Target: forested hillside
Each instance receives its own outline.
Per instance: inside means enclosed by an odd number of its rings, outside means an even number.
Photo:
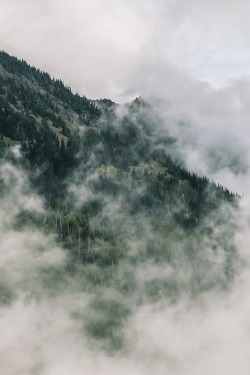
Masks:
[[[43,201],[44,210],[38,213],[27,209],[20,210],[13,220],[13,227],[17,232],[32,228],[47,234],[54,234],[58,243],[67,252],[67,263],[59,270],[50,269],[43,280],[44,287],[48,289],[55,283],[60,290],[68,290],[68,279],[80,291],[89,292],[111,288],[113,296],[93,297],[89,307],[92,312],[84,328],[87,335],[106,349],[111,351],[120,349],[127,342],[122,330],[131,312],[131,304],[153,303],[163,299],[175,304],[185,293],[193,297],[214,288],[226,289],[234,277],[237,253],[231,241],[236,224],[232,217],[232,208],[236,209],[239,197],[225,188],[187,170],[170,155],[175,141],[165,125],[155,115],[153,105],[139,98],[125,105],[118,105],[107,99],[93,101],[74,93],[63,82],[1,51],[0,56],[0,145],[2,166],[7,163],[27,174],[30,187]],[[0,184],[2,198],[7,194],[10,186],[2,174]],[[214,259],[223,251],[223,260],[214,268]],[[159,271],[167,265],[170,271],[166,273]],[[157,272],[146,271],[155,267]],[[17,183],[14,176],[12,184]],[[230,232],[227,224],[230,220]],[[82,319],[78,312],[77,319]],[[138,272],[144,275],[139,277]]]

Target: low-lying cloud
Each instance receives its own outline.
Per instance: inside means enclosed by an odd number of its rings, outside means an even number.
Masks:
[[[249,114],[248,101],[250,90],[250,84],[249,79],[235,80],[223,88],[215,89],[207,83],[197,81],[184,72],[172,67],[160,67],[156,72],[152,72],[150,65],[145,68],[143,76],[149,78],[135,77],[134,87],[141,87],[142,98],[146,98],[153,104],[151,117],[176,141],[164,148],[165,152],[180,160],[188,170],[206,176],[240,194],[248,194],[249,186],[249,167],[250,163],[249,144]],[[159,133],[159,137],[164,136]]]
[[[165,244],[156,235],[148,218],[140,217],[141,222],[137,222],[125,211],[121,197],[110,198],[103,192],[103,206],[95,219],[100,225],[104,219],[105,224],[114,231],[122,224],[123,242],[123,254],[119,263],[106,267],[95,262],[87,264],[76,262],[73,268],[69,251],[58,246],[55,236],[29,226],[20,228],[15,218],[22,212],[34,212],[45,218],[49,214],[43,207],[43,203],[32,190],[25,172],[11,163],[1,165],[2,176],[1,187],[5,194],[1,197],[0,256],[1,271],[0,284],[0,308],[1,346],[0,367],[5,375],[30,375],[95,374],[126,373],[146,375],[154,373],[158,375],[167,374],[179,375],[221,373],[235,374],[235,370],[245,373],[249,366],[248,351],[250,336],[248,330],[249,301],[248,212],[245,201],[239,211],[225,205],[212,217],[207,217],[204,226],[215,225],[213,232],[202,235],[197,232],[185,237],[181,228],[172,226]],[[99,260],[100,252],[108,251],[104,238],[90,242],[88,251]],[[76,208],[86,203],[92,181],[89,177],[85,179],[83,174],[81,182],[85,196],[83,201],[76,202]],[[153,250],[161,256],[168,253],[170,261],[147,257],[145,252]],[[71,194],[78,194],[71,180]],[[233,278],[226,276],[233,268]],[[228,220],[230,231],[226,225]]]

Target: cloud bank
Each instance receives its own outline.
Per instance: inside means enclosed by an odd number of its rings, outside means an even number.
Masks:
[[[230,220],[231,236],[223,224],[218,226],[213,237],[206,236],[194,259],[189,258],[186,245],[169,241],[168,246],[173,246],[175,256],[170,264],[145,259],[138,262],[141,251],[150,238],[154,240],[154,233],[148,224],[145,240],[140,243],[136,241],[135,233],[126,221],[126,213],[121,211],[121,203],[117,199],[115,210],[113,201],[106,196],[104,210],[100,214],[112,225],[122,220],[124,231],[132,234],[127,239],[128,253],[113,272],[113,283],[86,286],[85,279],[90,271],[100,275],[101,268],[80,264],[72,271],[69,267],[69,254],[57,245],[55,237],[33,229],[15,227],[15,217],[24,210],[47,215],[40,200],[30,188],[27,176],[19,169],[9,163],[1,165],[1,174],[5,178],[0,182],[5,195],[1,197],[0,256],[1,271],[0,284],[0,325],[1,329],[0,348],[0,367],[5,375],[65,375],[69,373],[76,375],[84,373],[93,374],[126,374],[145,375],[153,373],[157,375],[169,374],[178,375],[221,373],[234,374],[236,370],[245,373],[249,367],[248,351],[250,338],[248,320],[250,304],[249,297],[249,268],[248,239],[249,212],[247,204],[243,202],[239,212],[225,206],[217,214],[220,223]],[[238,256],[234,259],[237,277],[223,288],[223,275],[228,250],[222,248],[228,242],[237,249]],[[215,280],[216,284],[203,293],[193,293],[190,287],[199,288],[198,280],[205,286]],[[166,297],[167,287],[172,295],[178,294],[177,300]],[[183,286],[179,292],[175,289],[175,282]],[[82,181],[83,186],[89,187],[89,179]],[[178,228],[173,228],[173,232],[177,236]],[[122,294],[121,289],[128,291]]]

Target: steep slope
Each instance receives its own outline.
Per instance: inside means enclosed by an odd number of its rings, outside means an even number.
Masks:
[[[24,123],[30,121],[37,125],[49,126],[61,139],[64,134],[64,140],[69,136],[71,131],[76,131],[78,123],[88,125],[100,117],[100,112],[97,107],[84,97],[72,93],[71,89],[65,86],[61,80],[54,80],[48,74],[31,67],[25,62],[10,56],[4,52],[0,52],[0,64],[1,106],[5,109],[2,114],[2,122],[11,117],[13,121],[8,123],[8,126],[2,127],[1,132],[5,135],[19,141],[24,141],[29,134],[30,130],[26,130]],[[19,125],[23,122],[23,126]]]
[[[0,131],[2,135],[2,145],[22,143],[25,150],[39,148],[46,138],[48,143],[52,142],[51,146],[60,147],[58,142],[64,141],[64,147],[70,138],[79,141],[78,131],[90,127],[81,141],[88,152],[94,153],[96,143],[103,147],[101,164],[109,164],[119,169],[146,171],[148,169],[154,174],[166,172],[168,163],[171,170],[170,175],[177,178],[194,180],[195,176],[185,172],[182,168],[172,161],[168,154],[168,147],[174,140],[167,136],[167,131],[163,134],[157,135],[157,120],[150,116],[153,107],[139,99],[125,106],[118,106],[108,100],[91,101],[72,92],[70,88],[65,86],[61,80],[55,80],[45,73],[14,57],[9,56],[6,52],[0,52],[0,103],[1,107],[0,120]],[[229,192],[225,190],[225,194],[229,196]],[[69,143],[68,151],[72,148]]]
[[[185,293],[193,297],[215,288],[226,289],[234,277],[237,267],[237,253],[232,241],[236,224],[233,213],[237,206],[238,197],[204,177],[200,177],[187,171],[170,156],[175,141],[169,134],[165,123],[164,127],[152,105],[139,98],[126,105],[118,105],[108,100],[91,101],[72,92],[62,82],[1,51],[0,56],[0,110],[1,156],[2,164],[10,163],[27,173],[33,190],[44,199],[44,211],[39,213],[26,209],[20,209],[13,222],[14,229],[21,232],[29,228],[38,229],[46,234],[55,234],[59,244],[66,249],[68,255],[65,267],[60,271],[50,272],[44,282],[47,289],[55,282],[67,288],[67,279],[82,292],[91,293],[100,290],[105,292],[102,297],[94,296],[89,306],[90,317],[84,325],[85,332],[92,339],[101,343],[106,350],[118,350],[124,345],[123,328],[131,312],[130,303],[134,306],[164,300],[174,304]],[[2,176],[0,182],[2,196],[7,195],[10,178],[6,179]],[[77,319],[82,320],[81,313],[77,312]],[[227,228],[230,220],[230,232]],[[108,288],[111,294],[105,294]]]

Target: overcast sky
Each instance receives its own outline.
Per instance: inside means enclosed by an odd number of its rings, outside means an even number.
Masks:
[[[141,87],[131,88],[131,83],[150,62],[150,70],[145,80],[150,79],[150,75],[160,66],[165,67],[165,74],[168,74],[169,65],[188,72],[195,77],[206,80],[217,86],[222,84],[229,79],[236,78],[249,74],[250,66],[249,48],[250,25],[249,21],[250,3],[245,0],[165,0],[21,0],[0,0],[1,11],[0,18],[1,29],[0,34],[1,49],[18,56],[62,79],[76,90],[91,98],[108,97],[117,100],[124,100],[141,93]],[[164,76],[164,69],[160,72]]]
[[[172,130],[177,137],[182,155],[188,169],[208,176],[237,192],[246,194],[250,189],[250,137],[248,104],[250,100],[250,2],[245,0],[62,0],[0,0],[0,49],[24,59],[55,77],[60,78],[75,91],[90,98],[110,98],[118,102],[130,101],[137,96],[158,96],[164,101],[161,110],[165,117],[167,127],[184,119],[189,126],[180,129],[173,126]]]

